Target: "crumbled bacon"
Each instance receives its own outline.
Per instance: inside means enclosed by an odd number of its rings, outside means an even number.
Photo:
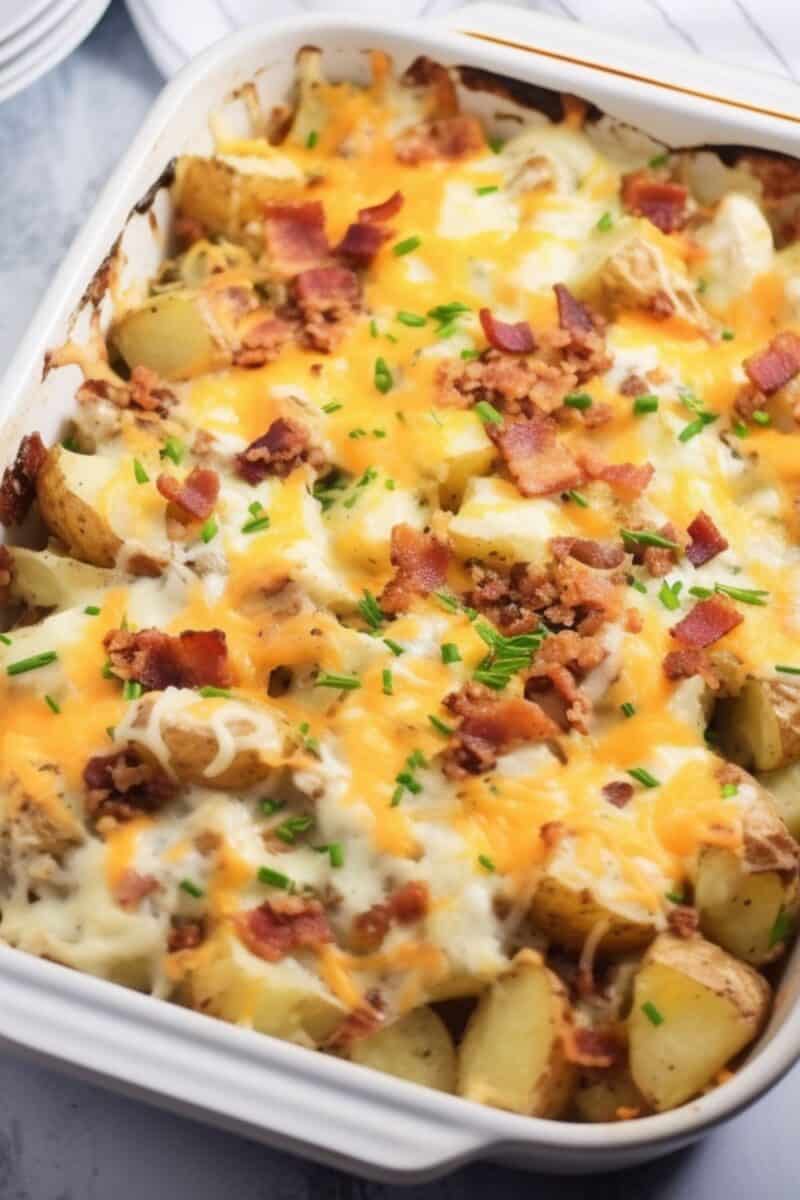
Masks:
[[[664,233],[669,234],[683,228],[688,218],[687,205],[688,193],[686,187],[680,184],[658,180],[641,171],[625,176],[623,181],[622,200],[627,211],[648,219]]]
[[[290,418],[277,418],[269,427],[266,433],[252,442],[246,449],[237,455],[235,460],[237,473],[248,483],[255,486],[269,476],[285,477],[303,462],[309,461],[318,466],[319,455],[312,446],[308,429],[299,422]]]
[[[253,325],[248,328],[242,337],[240,345],[233,355],[233,365],[250,368],[256,368],[273,361],[277,357],[284,346],[295,336],[296,327],[292,322],[274,314],[270,314],[260,319]]]
[[[378,949],[387,935],[393,921],[403,925],[412,924],[422,919],[427,913],[429,906],[429,892],[426,884],[414,881],[410,881],[399,888],[384,902],[374,904],[365,912],[357,914],[353,919],[350,934],[350,942],[353,948],[360,953],[369,953]]]
[[[621,542],[602,542],[591,539],[572,537],[558,537],[551,539],[550,545],[556,558],[560,560],[570,557],[587,566],[597,570],[612,570],[622,566],[625,559],[625,552]]]
[[[670,932],[681,938],[688,939],[696,933],[699,927],[699,914],[694,907],[686,905],[675,905],[667,912],[667,922]]]
[[[555,425],[548,417],[535,417],[526,419],[487,425],[487,432],[499,450],[510,476],[522,495],[529,497],[549,495],[575,488],[583,482],[584,474],[570,452],[557,438]]]
[[[388,199],[376,205],[366,207],[358,211],[358,221],[372,223],[380,223],[393,217],[402,209],[404,202],[403,194],[399,191],[395,191]]]
[[[573,630],[563,630],[548,637],[537,653],[526,678],[524,692],[527,699],[535,699],[562,728],[573,728],[586,734],[592,710],[591,700],[578,684],[586,674],[607,658],[608,651],[596,635],[584,636]]]
[[[488,308],[481,308],[479,312],[479,318],[485,335],[489,343],[494,349],[506,353],[523,354],[532,352],[535,348],[535,342],[531,328],[527,321],[522,321],[514,323],[507,323],[496,319]]]
[[[160,889],[161,885],[154,875],[143,875],[132,868],[127,868],[122,873],[115,885],[113,891],[114,898],[121,907],[128,909],[135,909],[142,899]]]
[[[455,161],[482,150],[485,145],[483,129],[477,118],[465,113],[421,123],[400,134],[395,141],[395,157],[399,162],[409,165],[417,165],[439,159]]]
[[[497,754],[510,749],[517,743],[544,741],[561,733],[559,727],[542,709],[538,704],[518,697],[500,696],[479,684],[471,683],[446,698],[444,702],[449,711],[461,718],[460,725],[453,735],[443,757],[443,769],[450,778],[461,778],[468,774],[481,774],[495,766]]]
[[[711,517],[701,510],[688,526],[687,532],[691,540],[686,550],[686,556],[695,568],[706,563],[728,548],[729,543],[720,532]]]
[[[584,451],[579,460],[589,479],[604,481],[623,501],[630,501],[637,498],[647,487],[651,481],[655,472],[654,468],[650,462],[638,465],[630,463],[607,464],[591,451]]]
[[[206,924],[202,918],[186,918],[173,915],[167,941],[167,948],[170,953],[174,953],[185,950],[195,949],[205,940],[206,932]]]
[[[289,954],[301,949],[315,949],[334,940],[326,914],[319,901],[289,896],[285,901],[279,902],[266,901],[256,908],[237,915],[234,919],[235,928],[239,936],[251,953],[269,962],[278,962]]]
[[[36,479],[47,458],[47,450],[38,432],[22,437],[13,464],[5,468],[0,485],[0,523],[7,527],[20,524],[28,514],[36,494]]]
[[[219,477],[214,470],[196,466],[182,482],[169,474],[163,473],[158,476],[156,484],[158,492],[169,501],[169,516],[185,526],[197,521],[205,521],[211,515],[218,497],[220,485]]]
[[[679,551],[669,547],[636,544],[632,549],[633,561],[638,564],[643,564],[652,578],[660,578],[668,574],[673,567],[678,561]],[[655,532],[665,539],[680,546],[677,531],[671,522],[666,522],[656,531],[648,530],[640,525],[635,525],[636,531]]]
[[[437,402],[445,406],[467,407],[481,400],[487,400],[509,417],[520,415],[530,416],[536,413],[551,413],[562,407],[565,396],[577,385],[578,378],[575,373],[539,359],[514,358],[490,349],[482,355],[480,361],[442,363],[437,373]]]
[[[800,337],[789,331],[784,331],[775,336],[766,348],[744,360],[743,366],[750,381],[764,396],[770,396],[793,379],[800,371]]]
[[[633,785],[626,781],[611,781],[602,787],[601,791],[604,798],[615,807],[622,808],[626,806],[633,797],[634,791]]]
[[[564,823],[558,820],[554,820],[543,823],[539,830],[539,836],[545,848],[549,850],[555,849],[566,834],[567,831]]]
[[[328,353],[338,345],[361,306],[361,288],[357,277],[351,270],[340,266],[324,266],[306,270],[297,275],[292,284],[292,294],[302,320],[305,339],[312,348]]]
[[[576,299],[564,284],[555,284],[553,289],[556,297],[559,321],[559,336],[552,335],[553,348],[560,351],[562,367],[571,370],[579,383],[584,382],[596,374],[606,370],[611,366],[612,360],[607,351],[604,335],[605,324],[602,318]],[[589,423],[597,418],[599,406],[593,406],[595,413],[588,409],[583,419]]]
[[[322,204],[316,201],[290,205],[269,205],[265,211],[264,231],[265,247],[271,266],[280,274],[290,277],[320,265],[328,259],[330,251],[325,229],[325,216]]]
[[[86,790],[86,805],[88,816],[96,822],[109,818],[118,821],[127,821],[142,812],[155,812],[170,801],[176,793],[176,785],[159,767],[144,761],[135,749],[129,748],[106,756],[95,756],[88,761],[83,773]]]
[[[375,223],[359,221],[349,225],[342,240],[336,248],[336,254],[353,265],[359,267],[366,267],[371,263],[380,248],[392,235],[392,231]]]
[[[741,623],[743,619],[740,613],[728,599],[721,595],[715,595],[700,601],[684,618],[671,628],[670,633],[681,644],[692,649],[704,648],[716,642]]]
[[[119,679],[136,681],[148,690],[161,690],[169,686],[188,688],[207,686],[228,687],[232,681],[227,652],[226,636],[222,630],[185,631],[176,637],[152,628],[133,632],[121,629],[109,631],[103,641],[113,672]]]
[[[584,1068],[609,1068],[619,1061],[623,1053],[623,1045],[615,1032],[604,1030],[596,1030],[581,1026],[572,1026],[569,1034],[564,1040],[565,1055],[569,1061]]]
[[[648,387],[646,381],[640,376],[634,373],[630,373],[622,382],[619,386],[619,390],[620,394],[630,397],[635,397],[643,395],[648,392]]]
[[[673,681],[699,675],[714,690],[719,689],[719,681],[713,669],[712,664],[705,650],[692,648],[685,648],[668,652],[663,661],[662,668],[666,677]]]
[[[406,610],[416,596],[425,596],[444,584],[449,560],[449,547],[431,534],[425,533],[403,523],[393,526],[391,534],[391,562],[395,570],[395,576],[386,585],[379,599],[380,606],[385,613],[393,614]]]
[[[559,324],[561,328],[574,335],[586,334],[595,331],[595,323],[592,315],[587,306],[577,300],[564,284],[555,284],[553,288],[557,302]]]
[[[425,883],[414,881],[409,881],[394,892],[391,896],[388,903],[391,916],[401,924],[410,924],[421,920],[427,913],[429,906],[429,890]]]
[[[165,412],[168,405],[174,402],[175,394],[163,384],[156,372],[143,365],[136,365],[131,374],[128,387],[131,406],[146,412]]]

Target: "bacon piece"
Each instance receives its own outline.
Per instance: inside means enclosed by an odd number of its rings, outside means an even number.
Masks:
[[[404,202],[403,194],[399,191],[395,191],[388,199],[379,204],[363,208],[358,211],[358,221],[368,223],[380,223],[393,217],[402,209]]]
[[[429,892],[426,884],[414,881],[410,881],[395,891],[386,902],[373,904],[371,908],[353,918],[350,934],[350,942],[354,949],[361,953],[369,953],[378,949],[384,940],[393,922],[406,925],[415,923],[425,916],[429,907]]]
[[[713,671],[711,662],[705,650],[692,648],[685,648],[668,652],[663,661],[662,668],[666,677],[672,681],[699,675],[715,690],[719,687],[719,681]]]
[[[361,288],[357,277],[351,270],[340,266],[329,266],[310,269],[299,273],[292,283],[292,293],[302,318],[305,337],[310,346],[324,352],[330,352],[339,342],[346,332],[348,326],[361,306]]]
[[[168,952],[173,953],[197,948],[205,940],[206,932],[206,925],[204,919],[188,918],[173,916],[171,920],[171,925],[167,941]]]
[[[625,559],[625,550],[620,542],[602,542],[591,539],[571,537],[557,537],[550,540],[550,546],[557,560],[571,557],[584,565],[597,570],[612,570],[621,566]]]
[[[280,905],[267,900],[257,908],[236,915],[234,922],[238,935],[252,953],[268,962],[278,962],[289,954],[302,949],[315,949],[334,940],[326,914],[319,901],[290,897]]]
[[[647,218],[666,235],[682,228],[688,219],[687,205],[688,193],[686,188],[680,184],[658,180],[641,171],[625,176],[623,182],[622,197],[624,208],[633,214]]]
[[[595,323],[589,308],[577,300],[564,284],[555,284],[553,288],[557,301],[559,325],[563,329],[573,334],[581,335],[595,331]]]
[[[695,605],[685,617],[670,629],[670,635],[683,645],[692,649],[704,648],[716,642],[741,623],[744,618],[726,597],[719,595],[713,595]]]
[[[135,909],[142,899],[160,889],[161,885],[154,875],[143,875],[132,868],[127,868],[122,873],[113,890],[114,898],[121,907],[128,909]]]
[[[626,806],[632,798],[634,793],[633,785],[625,781],[611,781],[603,786],[601,790],[604,798],[615,807],[622,808]]]
[[[292,205],[268,205],[265,210],[264,235],[266,251],[272,265],[276,271],[287,277],[294,276],[305,270],[319,266],[328,259],[330,250],[325,230],[325,216],[322,204],[316,201]]]
[[[233,354],[233,363],[238,366],[250,368],[260,367],[277,358],[284,345],[291,341],[297,331],[293,323],[271,313],[248,328],[242,338],[240,346]]]
[[[225,632],[217,629],[202,631],[183,631],[177,638],[152,627],[134,633],[123,629],[109,631],[103,641],[114,673],[119,679],[136,681],[148,690],[161,690],[169,686],[188,688],[207,686],[228,687],[232,681],[228,658]]]
[[[400,134],[395,141],[395,156],[398,162],[409,165],[417,165],[439,159],[455,161],[482,150],[486,145],[483,129],[478,119],[468,114],[460,114],[422,123]]]
[[[712,559],[727,548],[729,544],[716,526],[712,518],[701,510],[688,526],[687,531],[691,541],[686,550],[686,556],[694,567],[699,567]]]
[[[564,1041],[565,1055],[570,1062],[585,1068],[609,1068],[621,1059],[623,1048],[619,1038],[612,1031],[595,1030],[580,1026],[573,1026]]]
[[[556,736],[561,732],[558,725],[548,716],[537,703],[519,697],[501,696],[480,685],[471,683],[446,698],[444,704],[451,712],[461,717],[461,722],[443,757],[443,770],[450,778],[461,778],[468,774],[481,774],[495,766],[497,755],[518,743],[543,741]]]
[[[248,483],[255,486],[269,476],[285,477],[302,463],[310,460],[314,454],[308,429],[299,422],[289,418],[277,418],[269,427],[266,433],[252,442],[245,450],[235,456],[236,472]]]
[[[132,369],[128,387],[130,405],[143,411],[165,413],[169,404],[174,402],[176,397],[173,391],[165,386],[156,372],[143,365],[138,365]]]
[[[359,221],[351,224],[347,229],[343,239],[336,248],[336,254],[358,267],[365,267],[370,264],[380,248],[392,235],[392,231],[377,224]]]
[[[427,913],[429,906],[429,890],[425,883],[414,881],[410,881],[394,892],[389,901],[389,909],[391,916],[401,924],[412,924],[422,919]]]
[[[694,907],[686,905],[676,905],[667,912],[667,922],[670,932],[682,938],[687,939],[693,936],[699,928],[699,913]]]
[[[353,1043],[371,1035],[376,1032],[382,1025],[384,1018],[383,1014],[372,1007],[361,1007],[352,1011],[348,1015],[324,1044],[324,1048],[329,1051],[346,1051]]]
[[[584,481],[584,473],[568,449],[557,440],[555,424],[548,418],[535,417],[530,419],[487,425],[486,431],[499,450],[513,481],[522,495],[529,497],[548,495],[576,487]]]
[[[486,337],[492,347],[504,353],[531,353],[535,348],[535,341],[529,324],[525,321],[510,323],[503,322],[494,317],[489,308],[480,308],[479,313],[479,318]]]
[[[87,815],[96,822],[109,817],[117,822],[129,820],[142,812],[154,812],[161,808],[176,795],[176,785],[159,767],[144,761],[135,749],[129,748],[110,755],[91,757],[82,773],[86,791]]]
[[[800,337],[789,331],[784,331],[775,336],[766,348],[744,360],[743,366],[749,379],[763,395],[770,396],[794,378],[800,371]]]
[[[606,464],[598,456],[591,452],[584,452],[579,459],[581,465],[590,479],[606,482],[617,495],[624,500],[629,501],[638,497],[647,487],[651,481],[655,472],[654,468],[650,462],[638,465],[629,463],[613,464]]]
[[[182,482],[169,474],[163,473],[159,475],[156,484],[158,490],[163,497],[169,501],[170,515],[182,524],[187,525],[197,521],[204,521],[211,515],[218,497],[220,485],[219,477],[214,470],[196,466]]]
[[[585,637],[573,630],[563,630],[547,638],[537,654],[525,682],[524,693],[528,700],[535,697],[549,715],[564,729],[571,727],[584,734],[588,732],[588,724],[592,711],[591,699],[578,685],[578,681],[607,657],[608,651],[598,636]]]
[[[449,560],[449,547],[432,535],[418,530],[404,523],[393,526],[391,534],[391,562],[395,569],[394,578],[387,583],[379,599],[380,606],[385,613],[394,614],[407,609],[415,596],[425,596],[444,584]]]
[[[182,248],[187,248],[196,242],[204,239],[207,235],[206,227],[198,218],[178,213],[174,223],[174,233]]]
[[[36,494],[36,479],[47,458],[47,450],[38,432],[22,437],[13,464],[5,468],[0,485],[0,523],[7,527],[20,524],[28,514]]]
[[[487,400],[500,409],[507,418],[521,415],[548,414],[562,407],[565,396],[577,385],[578,377],[575,373],[537,358],[514,357],[489,349],[478,361],[442,363],[437,372],[437,404],[465,408],[480,400]]]

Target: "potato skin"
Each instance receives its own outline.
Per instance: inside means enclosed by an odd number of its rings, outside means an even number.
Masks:
[[[185,380],[214,371],[230,364],[231,354],[214,336],[205,318],[200,298],[192,293],[175,291],[152,297],[145,305],[126,314],[112,330],[111,339],[129,367],[145,366],[156,372],[160,378],[169,381]]]
[[[618,1065],[605,1070],[589,1071],[581,1074],[578,1081],[573,1102],[575,1113],[583,1121],[591,1123],[613,1122],[620,1120],[619,1111],[626,1109],[639,1115],[648,1108],[645,1101],[632,1079],[627,1065]]]
[[[22,547],[9,547],[14,563],[14,570],[11,585],[11,595],[36,607],[66,609],[84,602],[119,581],[120,577],[113,572],[66,556],[56,554],[49,550],[32,550]]]
[[[535,923],[552,941],[566,949],[579,953],[587,937],[601,920],[608,920],[608,928],[600,940],[599,947],[602,952],[611,955],[623,955],[646,946],[656,934],[655,926],[643,922],[639,923],[615,913],[597,900],[589,889],[574,887],[553,875],[544,874],[532,899],[531,914]]]
[[[240,171],[218,158],[206,158],[184,156],[179,159],[174,190],[175,206],[182,216],[199,221],[207,233],[225,236],[241,240],[248,224],[262,221],[264,207],[268,204],[290,203],[303,195],[304,179],[296,180],[263,174]]]
[[[455,1091],[457,1068],[456,1052],[450,1035],[442,1019],[429,1007],[423,1006],[408,1013],[392,1024],[367,1037],[354,1040],[347,1056],[352,1061],[418,1084],[451,1093]]]
[[[77,455],[57,445],[49,449],[47,458],[37,477],[36,486],[40,512],[47,529],[66,546],[72,556],[83,562],[109,568],[114,566],[122,543],[104,519],[91,505],[86,497],[90,494],[92,481],[86,463],[90,456]]]
[[[715,711],[714,725],[719,735],[723,751],[727,756],[745,767],[763,771],[776,770],[800,759],[800,686],[783,680],[750,677],[737,696],[719,701]]]

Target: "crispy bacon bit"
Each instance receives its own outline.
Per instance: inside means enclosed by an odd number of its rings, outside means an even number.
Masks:
[[[794,378],[800,371],[800,337],[789,331],[784,331],[775,336],[766,348],[744,360],[743,366],[750,381],[764,396],[770,396]]]
[[[132,868],[127,868],[122,873],[113,890],[114,898],[121,907],[128,909],[135,909],[143,898],[160,889],[161,885],[153,875],[143,875]]]
[[[237,473],[250,484],[255,486],[269,476],[285,477],[303,462],[309,461],[315,456],[308,429],[299,422],[289,418],[277,418],[269,427],[266,433],[254,441],[243,451],[235,456]]]
[[[244,333],[239,348],[233,353],[233,363],[240,367],[254,368],[262,366],[278,357],[282,349],[295,335],[296,327],[289,321],[275,315],[271,314],[259,320]]]
[[[357,277],[350,269],[338,266],[311,268],[297,275],[292,284],[292,293],[302,319],[305,338],[312,348],[325,352],[333,350],[344,335],[348,326],[361,306],[361,288]]]
[[[110,631],[103,640],[114,673],[120,679],[138,681],[146,690],[161,690],[169,686],[191,688],[206,686],[228,687],[232,682],[227,653],[226,635],[222,630],[185,631],[176,637],[153,628],[132,632],[120,629]]]
[[[540,838],[546,849],[551,850],[556,848],[567,832],[566,827],[563,822],[557,820],[553,820],[544,823],[540,828],[539,833]]]
[[[645,490],[651,481],[655,472],[654,467],[649,463],[637,465],[629,463],[613,464],[605,464],[598,456],[591,452],[584,452],[580,457],[580,463],[589,478],[604,481],[622,500],[629,501],[635,499]]]
[[[717,690],[719,682],[713,670],[711,662],[705,650],[692,648],[686,648],[681,650],[670,651],[664,658],[662,666],[665,676],[673,681],[699,675],[706,681],[713,690]]]
[[[741,614],[725,596],[715,595],[701,601],[680,621],[670,629],[670,635],[683,645],[692,649],[704,648],[716,642],[741,623],[743,619]]]
[[[669,547],[635,545],[633,549],[632,556],[635,563],[644,565],[652,578],[660,578],[668,574],[673,567],[678,561],[679,552]],[[680,546],[680,539],[677,531],[671,522],[665,522],[656,532],[664,538]],[[634,527],[639,531],[647,527],[638,524]]]
[[[547,713],[564,729],[571,727],[584,734],[588,732],[588,724],[592,709],[591,699],[578,685],[587,673],[605,660],[608,651],[597,636],[584,637],[574,630],[564,630],[549,637],[538,652],[526,679],[524,691],[526,698],[535,699]]]
[[[159,492],[169,503],[169,516],[185,525],[207,520],[211,514],[218,498],[220,483],[219,477],[214,470],[196,466],[182,482],[169,474],[163,473],[158,476],[156,485]]]
[[[355,916],[352,923],[350,934],[350,942],[353,949],[360,953],[369,953],[378,949],[388,933],[393,921],[403,924],[412,924],[422,919],[429,910],[429,892],[426,884],[414,881],[410,881],[395,891],[386,902],[373,904],[370,909]]]
[[[342,240],[336,248],[336,254],[357,267],[365,267],[370,264],[380,248],[392,235],[392,231],[373,222],[357,221],[348,227]]]
[[[556,437],[556,427],[550,418],[536,417],[529,420],[520,420],[488,425],[486,431],[499,450],[511,477],[521,494],[528,497],[548,495],[577,487],[584,481],[584,474],[570,452]]]
[[[361,1007],[351,1012],[337,1028],[325,1044],[325,1049],[331,1051],[338,1051],[347,1050],[353,1043],[371,1035],[379,1029],[383,1022],[384,1018],[380,1011],[376,1011],[374,1007]]]
[[[611,781],[603,786],[601,790],[604,798],[615,807],[620,808],[624,808],[632,798],[634,793],[633,785],[626,781]]]
[[[550,546],[557,560],[561,561],[569,556],[586,566],[598,570],[613,570],[621,566],[625,559],[625,552],[621,542],[602,542],[591,539],[571,537],[558,537],[551,539]]]
[[[266,901],[258,907],[235,917],[234,922],[238,935],[252,953],[269,962],[278,962],[289,954],[301,949],[315,949],[334,940],[326,914],[319,901],[290,897],[278,906],[277,902]]]
[[[385,613],[394,614],[406,610],[415,596],[425,596],[444,584],[449,560],[449,548],[432,534],[424,533],[404,523],[393,526],[391,534],[391,562],[395,569],[394,578],[387,583],[379,599],[380,606]]]
[[[648,392],[648,386],[646,381],[640,376],[634,373],[630,373],[622,382],[619,386],[619,390],[620,394],[630,397],[636,397],[644,394]]]
[[[444,702],[449,711],[461,717],[461,722],[444,754],[443,769],[450,778],[461,778],[468,774],[479,774],[490,770],[496,763],[497,754],[507,750],[518,743],[543,741],[556,736],[561,732],[558,726],[537,703],[522,698],[500,696],[479,684],[471,683],[446,698]]]
[[[89,760],[84,770],[83,777],[87,792],[86,805],[88,816],[96,822],[109,817],[117,821],[127,821],[140,813],[157,811],[172,799],[176,792],[176,786],[160,768],[143,760],[135,749],[130,748],[107,756],[95,756]]]
[[[283,276],[290,277],[320,265],[328,259],[330,251],[325,229],[325,216],[322,203],[316,201],[292,205],[268,205],[265,211],[264,235],[266,251],[272,267]]]
[[[640,171],[626,176],[623,181],[622,200],[626,210],[638,216],[642,216],[648,219],[664,233],[669,234],[684,227],[688,217],[687,207],[688,191],[683,185],[671,182],[660,181]]]
[[[536,358],[514,358],[494,350],[487,350],[479,361],[442,363],[437,373],[437,402],[445,406],[466,407],[480,400],[487,400],[509,417],[520,415],[531,416],[536,412],[548,414],[562,407],[565,396],[577,385],[578,377],[574,372]]]
[[[47,450],[38,432],[23,437],[19,445],[13,464],[5,468],[0,485],[0,523],[7,527],[20,524],[28,514],[35,497],[37,476],[47,458]]]
[[[167,948],[170,953],[174,953],[197,948],[205,940],[206,932],[206,925],[204,919],[187,918],[174,915],[171,919],[171,926],[167,941]]]
[[[559,324],[561,328],[573,334],[584,334],[593,332],[595,328],[595,323],[589,308],[577,300],[564,284],[555,284],[553,288],[557,301]]]
[[[429,906],[429,890],[425,883],[410,881],[393,893],[389,900],[389,906],[390,914],[401,924],[412,924],[422,919],[427,913]]]
[[[527,321],[512,323],[503,322],[494,317],[489,308],[482,308],[479,312],[479,318],[486,337],[492,347],[497,350],[506,353],[524,354],[532,352],[535,348],[535,342],[531,328]]]
[[[393,217],[402,209],[404,202],[403,194],[399,191],[395,191],[387,200],[379,204],[363,208],[358,211],[358,218],[359,222],[380,223]]]
[[[727,548],[729,544],[716,526],[712,518],[701,510],[688,526],[687,531],[691,541],[686,550],[686,556],[694,567],[698,567],[711,560]]]
[[[613,1066],[622,1057],[623,1047],[619,1039],[612,1031],[595,1030],[580,1026],[574,1026],[564,1041],[565,1054],[569,1061],[586,1068],[607,1068]]]
[[[142,365],[136,365],[131,374],[129,384],[130,404],[134,407],[147,412],[158,411],[163,413],[169,404],[175,401],[175,395],[169,388],[165,387],[156,372]]]
[[[402,133],[395,141],[395,157],[399,162],[409,165],[417,165],[439,159],[454,161],[480,151],[486,146],[482,127],[477,118],[466,114],[460,114],[422,123]]]
[[[694,907],[686,905],[676,905],[667,912],[667,921],[670,932],[682,938],[687,939],[693,936],[699,928],[699,914]]]

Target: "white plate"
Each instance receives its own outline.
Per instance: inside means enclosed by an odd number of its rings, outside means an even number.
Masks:
[[[12,36],[0,42],[0,70],[8,62],[20,54],[34,43],[52,31],[67,18],[70,12],[81,4],[84,0],[51,0],[49,6],[34,20],[30,22]]]
[[[53,4],[53,0],[0,0],[0,43],[13,36],[28,24],[33,22],[49,7]]]
[[[0,101],[8,98],[28,86],[59,63],[81,43],[101,18],[111,0],[80,0],[57,27],[31,45],[22,53],[0,66]]]

